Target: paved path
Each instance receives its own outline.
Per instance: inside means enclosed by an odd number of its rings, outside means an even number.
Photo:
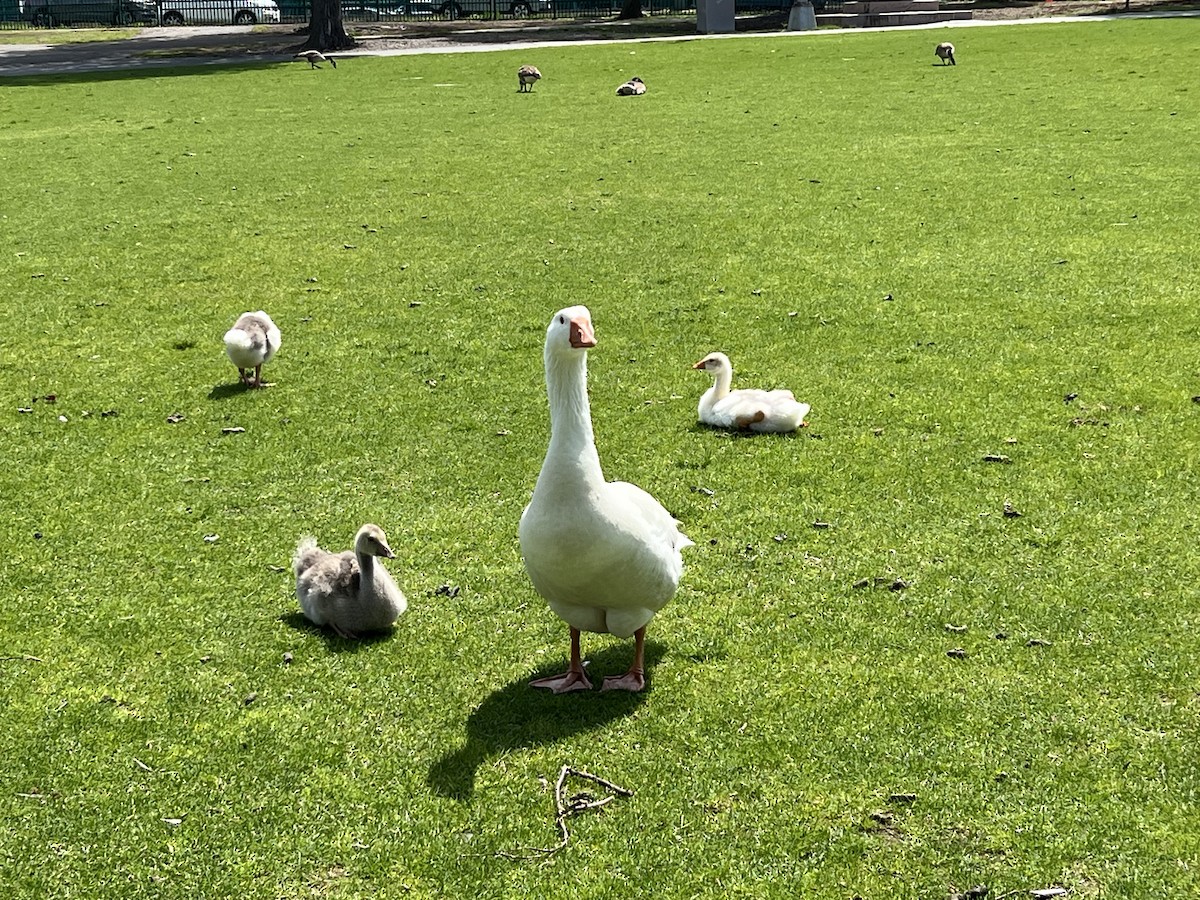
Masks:
[[[287,30],[258,31],[252,26],[145,28],[139,35],[127,39],[67,44],[5,44],[0,31],[0,79],[61,74],[99,73],[186,66],[213,66],[290,62],[296,46],[303,42],[303,36]],[[783,39],[808,39],[833,34],[844,36],[893,28],[827,29],[804,32],[770,31],[714,35],[682,34],[648,37],[625,37],[615,28],[607,38],[577,38],[570,35],[604,26],[531,26],[518,30],[473,29],[420,37],[364,38],[363,47],[338,56],[382,56],[543,48],[570,44],[593,45],[620,42],[648,42],[776,37]],[[1030,18],[970,20],[895,27],[907,30],[950,29],[1007,25],[1082,23],[1136,18],[1199,17],[1200,11],[1074,16],[1042,16]]]

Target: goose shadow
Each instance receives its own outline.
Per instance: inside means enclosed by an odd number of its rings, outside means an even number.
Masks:
[[[564,666],[555,665],[516,680],[490,694],[468,717],[466,723],[466,743],[434,762],[427,776],[427,785],[441,796],[465,801],[473,794],[476,772],[489,759],[508,751],[556,743],[577,734],[593,730],[634,713],[646,700],[649,688],[637,694],[623,691],[600,692],[597,687],[588,692],[575,692],[559,695],[529,686],[529,680],[559,673]],[[629,645],[617,645],[592,655],[589,673],[621,673],[629,665]],[[649,640],[645,646],[647,678],[664,654],[663,646]]]
[[[220,384],[213,387],[208,395],[208,399],[212,401],[224,400],[230,397],[255,390],[240,380],[236,382]]]
[[[362,634],[357,639],[345,639],[330,629],[319,626],[310,621],[300,612],[293,611],[279,616],[279,621],[296,631],[319,637],[325,644],[328,651],[334,653],[358,653],[375,644],[391,640],[396,632],[392,629]]]

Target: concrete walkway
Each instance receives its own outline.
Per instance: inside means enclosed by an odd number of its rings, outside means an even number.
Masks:
[[[303,35],[286,30],[259,31],[253,27],[146,28],[134,38],[67,44],[5,44],[0,31],[0,79],[70,74],[136,71],[193,66],[219,66],[291,62],[294,47],[303,42]],[[615,30],[610,38],[579,38],[569,36],[598,27],[536,26],[501,33],[493,29],[471,29],[440,35],[363,39],[364,46],[337,56],[391,56],[435,53],[484,52],[576,45],[755,38],[816,39],[832,34],[842,36],[879,31],[946,29],[1004,26],[1073,24],[1167,17],[1200,17],[1199,11],[1184,11],[1075,16],[1044,16],[1011,19],[969,20],[881,28],[829,29],[801,32],[775,31],[711,35],[685,34],[645,37],[625,37]]]

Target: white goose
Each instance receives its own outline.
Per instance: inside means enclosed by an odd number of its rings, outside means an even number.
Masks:
[[[550,444],[531,500],[522,516],[518,533],[525,567],[536,590],[570,627],[571,653],[569,669],[561,675],[535,680],[530,684],[560,693],[592,687],[583,669],[580,651],[580,631],[635,637],[634,662],[624,675],[605,678],[602,690],[640,691],[644,686],[644,640],[647,623],[675,594],[683,569],[681,549],[692,544],[673,517],[647,491],[626,482],[605,482],[594,441],[587,389],[586,350],[596,344],[589,310],[582,305],[556,312],[547,329],[544,357],[551,423]]]
[[[331,553],[318,547],[315,538],[307,537],[300,541],[293,557],[297,596],[305,616],[319,626],[327,625],[344,638],[353,639],[363,632],[380,631],[390,627],[407,608],[407,600],[395,581],[377,561],[376,557],[395,558],[383,530],[375,524],[366,524],[357,532],[353,551]]]
[[[810,409],[810,405],[796,401],[790,390],[775,390],[769,391],[753,389],[730,390],[733,372],[729,358],[724,353],[712,352],[692,367],[709,372],[714,377],[714,384],[699,400],[698,415],[701,422],[711,426],[729,429],[747,429],[758,432],[792,432],[805,425],[804,420]]]
[[[223,336],[227,355],[239,371],[239,376],[244,384],[253,387],[262,387],[261,367],[272,358],[281,345],[281,333],[269,316],[263,310],[241,314],[231,329]],[[248,370],[254,368],[254,382],[249,379]]]

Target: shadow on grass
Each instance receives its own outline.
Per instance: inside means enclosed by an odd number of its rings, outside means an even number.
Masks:
[[[221,400],[254,390],[243,382],[239,380],[238,382],[227,383],[214,386],[208,395],[208,399],[215,401]]]
[[[476,772],[488,759],[510,750],[555,743],[579,733],[595,729],[631,714],[645,702],[649,688],[641,693],[588,691],[558,695],[528,686],[531,679],[560,673],[566,666],[562,664],[521,678],[493,692],[469,716],[466,723],[467,740],[463,746],[439,759],[430,769],[426,782],[439,795],[456,799],[467,799],[473,794]],[[594,684],[605,674],[619,674],[628,668],[632,646],[623,643],[593,655],[589,671]],[[648,641],[644,649],[648,675],[665,653],[662,645]]]
[[[328,650],[334,653],[357,653],[375,644],[391,640],[395,634],[394,630],[389,630],[364,634],[356,639],[352,640],[341,637],[331,629],[318,626],[311,622],[299,610],[279,616],[279,621],[297,631],[313,634],[320,637],[325,643]]]

